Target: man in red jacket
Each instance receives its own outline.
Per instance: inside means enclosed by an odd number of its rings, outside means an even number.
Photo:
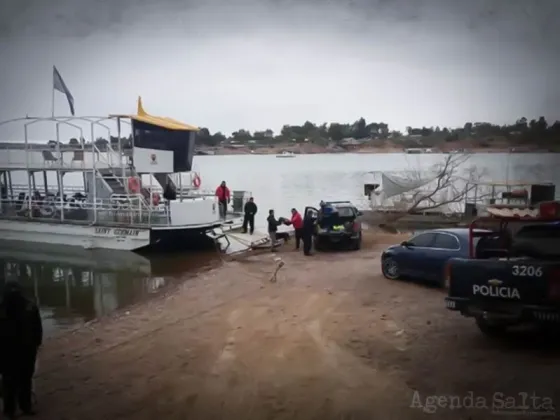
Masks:
[[[300,245],[300,241],[302,240],[303,226],[303,221],[301,216],[294,207],[291,211],[292,212],[292,216],[290,221],[288,221],[284,222],[288,225],[292,225],[295,231],[296,250],[298,250]]]
[[[226,186],[226,182],[222,180],[221,185],[217,187],[215,194],[218,199],[219,203],[219,209],[220,217],[226,220],[227,206],[230,202],[230,189]]]

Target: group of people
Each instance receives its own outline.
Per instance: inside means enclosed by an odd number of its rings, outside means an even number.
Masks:
[[[270,210],[267,218],[268,232],[271,245],[271,250],[275,251],[278,237],[278,227],[282,225],[290,225],[294,228],[295,236],[295,249],[300,250],[300,244],[303,243],[303,251],[306,256],[311,255],[312,242],[315,229],[315,219],[310,212],[303,218],[295,208],[291,208],[291,219],[281,218],[276,218],[274,210]],[[243,233],[248,233],[253,234],[254,230],[255,216],[258,209],[253,197],[251,197],[244,207],[244,220],[242,230]]]
[[[271,248],[273,251],[276,247],[278,226],[283,225],[290,225],[294,228],[295,238],[295,249],[299,251],[301,242],[303,245],[303,254],[310,257],[313,241],[313,237],[316,227],[316,220],[313,216],[312,212],[310,211],[302,218],[301,214],[295,208],[291,208],[291,214],[292,214],[290,219],[285,219],[281,217],[276,220],[274,210],[269,210],[269,215],[267,219],[268,225],[268,231],[271,243]]]
[[[291,210],[291,219],[286,219],[281,217],[277,219],[273,209],[269,210],[269,214],[267,218],[269,236],[272,250],[276,249],[278,227],[282,225],[290,225],[294,228],[295,234],[295,249],[299,250],[302,243],[304,255],[311,255],[311,251],[314,233],[316,228],[316,221],[311,212],[302,217],[300,213],[293,207]],[[244,209],[244,219],[242,228],[242,232],[253,234],[255,225],[255,218],[258,208],[252,196],[245,204]],[[216,188],[215,194],[218,199],[220,217],[225,220],[227,211],[227,207],[231,200],[231,193],[225,181],[222,181],[220,185]]]
[[[1,389],[3,404],[3,413],[6,419],[16,419],[17,405],[23,414],[30,416],[35,414],[33,403],[33,379],[38,351],[42,343],[43,334],[41,317],[37,305],[26,298],[19,283],[10,281],[5,284],[3,292],[0,298],[0,374],[2,378]]]

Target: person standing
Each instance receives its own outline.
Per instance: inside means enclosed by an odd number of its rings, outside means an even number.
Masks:
[[[170,179],[167,179],[166,185],[164,190],[163,197],[167,202],[171,201],[176,200],[177,196],[176,188]]]
[[[294,229],[296,250],[299,250],[300,242],[303,238],[303,220],[301,216],[298,211],[294,208],[291,209],[292,216],[290,220],[285,222],[288,225],[292,225]]]
[[[249,231],[252,235],[254,231],[254,219],[258,209],[256,204],[254,202],[254,198],[250,197],[249,201],[245,204],[244,209],[244,214],[243,229],[242,233],[247,233],[247,228],[249,225]]]
[[[0,369],[2,374],[3,400],[3,407],[4,415],[9,419],[14,419],[16,412],[16,401],[24,415],[35,415],[32,403],[32,384],[38,350],[42,343],[43,334],[42,323],[39,311],[36,305],[25,297],[19,282],[9,282],[5,284],[2,298],[0,302]]]
[[[273,209],[269,210],[269,215],[267,219],[268,225],[268,230],[269,236],[271,243],[271,251],[275,251],[277,238],[276,236],[278,228],[281,222],[275,218],[274,211]]]
[[[311,250],[312,246],[313,236],[315,232],[315,220],[313,214],[310,209],[305,215],[303,222],[302,232],[303,248],[304,255],[309,256],[311,255]]]
[[[230,202],[230,191],[227,186],[225,181],[222,181],[220,185],[217,188],[215,194],[218,199],[219,205],[219,211],[220,217],[224,220],[226,219],[227,211],[227,207]]]

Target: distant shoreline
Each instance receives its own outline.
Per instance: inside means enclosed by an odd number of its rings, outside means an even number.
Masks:
[[[288,145],[284,146],[264,147],[252,149],[248,147],[230,147],[202,148],[198,149],[199,155],[278,155],[285,151],[291,152],[297,155],[320,154],[392,154],[397,153],[414,155],[437,154],[443,154],[448,153],[454,149],[446,150],[433,149],[429,152],[411,153],[407,153],[404,148],[390,147],[360,147],[344,149],[342,148],[332,148],[313,145],[299,145],[297,146]],[[486,154],[491,153],[500,154],[507,153],[518,154],[551,153],[558,153],[554,151],[539,149],[525,149],[512,151],[511,147],[487,148],[476,147],[465,149],[460,153],[482,153]]]

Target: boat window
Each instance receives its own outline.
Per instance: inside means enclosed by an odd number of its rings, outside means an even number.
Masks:
[[[438,248],[450,250],[460,250],[460,244],[458,239],[455,235],[444,233],[437,233],[433,247]]]
[[[435,237],[436,236],[432,233],[423,233],[409,240],[408,243],[410,246],[421,247],[431,247],[434,241]]]

